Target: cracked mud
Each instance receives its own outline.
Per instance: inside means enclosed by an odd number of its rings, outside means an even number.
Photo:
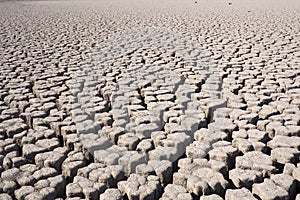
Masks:
[[[102,200],[141,199],[147,200],[240,199],[300,199],[300,44],[300,20],[299,16],[300,4],[296,1],[290,0],[284,3],[279,1],[210,1],[138,1],[132,0],[102,1],[0,1],[0,189],[0,199],[33,200],[37,199],[60,200],[98,199]]]

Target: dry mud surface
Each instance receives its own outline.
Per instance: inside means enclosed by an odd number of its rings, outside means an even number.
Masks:
[[[300,150],[300,5],[299,1],[264,1],[254,0],[170,1],[106,0],[100,1],[5,1],[0,4],[0,199],[34,200],[43,199],[99,199],[103,200],[126,199],[168,200],[175,199],[187,200],[192,199],[248,199],[300,199],[300,166],[299,162]]]

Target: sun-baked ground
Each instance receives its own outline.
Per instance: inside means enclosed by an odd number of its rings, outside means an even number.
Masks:
[[[300,166],[299,161],[300,151],[300,3],[296,1],[223,0],[153,1],[130,0],[94,1],[4,1],[0,3],[0,199],[71,199],[99,199],[103,200],[122,199],[229,199],[300,199]]]

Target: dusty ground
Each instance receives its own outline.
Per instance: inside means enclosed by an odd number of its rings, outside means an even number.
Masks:
[[[0,199],[106,199],[229,199],[300,199],[300,109],[300,5],[299,1],[219,0],[174,1],[105,0],[101,1],[4,1],[0,3]]]

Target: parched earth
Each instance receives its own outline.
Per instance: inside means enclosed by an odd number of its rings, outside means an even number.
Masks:
[[[188,200],[192,199],[211,200],[224,199],[228,200],[243,199],[247,200],[300,199],[300,15],[300,3],[296,1],[222,0],[203,1],[155,0],[151,1],[127,0],[97,1],[4,1],[0,3],[0,200],[28,200],[95,199],[106,200],[135,199]]]

